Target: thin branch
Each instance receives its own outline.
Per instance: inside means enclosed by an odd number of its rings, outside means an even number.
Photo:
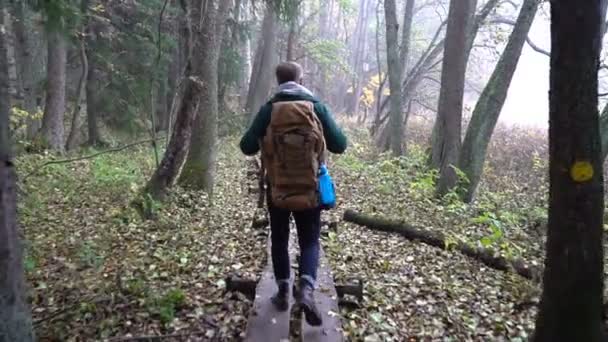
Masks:
[[[527,44],[535,51],[542,54],[547,56],[550,57],[551,55],[549,51],[545,50],[537,45],[531,40],[529,36],[526,39]],[[505,18],[496,18],[492,20],[492,23],[500,24],[504,24],[508,25],[515,26],[515,21]]]
[[[549,57],[551,56],[550,52],[541,48],[532,42],[529,36],[526,39],[527,44],[535,51],[539,53],[543,54]]]
[[[46,162],[38,166],[31,172],[24,177],[23,180],[24,181],[39,171],[43,168],[50,165],[61,164],[69,163],[84,160],[91,159],[103,154],[110,153],[118,152],[136,146],[148,143],[156,142],[154,139],[149,139],[136,142],[113,149],[109,149],[85,156],[73,158],[60,160],[54,160]],[[165,138],[158,138],[155,140],[163,139]]]

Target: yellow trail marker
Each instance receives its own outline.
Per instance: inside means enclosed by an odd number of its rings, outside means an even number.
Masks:
[[[594,172],[593,167],[591,163],[587,161],[576,161],[572,166],[570,170],[570,175],[572,179],[576,182],[585,182],[590,180],[593,178]]]

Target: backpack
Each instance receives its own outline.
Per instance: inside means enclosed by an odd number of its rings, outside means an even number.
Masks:
[[[293,211],[299,211],[319,207],[318,177],[319,167],[323,163],[326,145],[323,134],[323,127],[314,110],[314,104],[309,101],[281,101],[272,104],[271,118],[262,142],[262,160],[267,172],[270,200],[275,207]]]

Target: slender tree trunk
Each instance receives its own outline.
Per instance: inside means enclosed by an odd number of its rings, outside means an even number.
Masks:
[[[188,187],[201,189],[212,195],[216,163],[218,132],[218,72],[217,74],[220,47],[226,16],[231,0],[219,0],[217,1],[208,1],[205,11],[205,19],[197,37],[197,42],[194,54],[194,60],[201,61],[194,66],[195,75],[204,80],[199,107],[199,112],[194,124],[194,131],[191,138],[190,148],[187,159],[180,177],[180,182]]]
[[[526,40],[538,8],[539,0],[524,0],[519,16],[505,48],[487,84],[481,94],[474,109],[465,137],[459,159],[459,167],[467,177],[469,181],[465,191],[462,195],[464,200],[468,202],[472,201],[481,177],[487,149],[489,142],[507,96],[508,91]]]
[[[402,32],[401,41],[400,58],[402,63],[402,67],[403,73],[402,78],[406,71],[408,67],[409,56],[411,41],[411,31],[414,13],[415,0],[407,0],[405,6]]]
[[[32,328],[31,317],[26,298],[26,290],[22,260],[22,249],[17,226],[17,215],[16,172],[11,156],[11,143],[9,135],[9,117],[10,105],[8,65],[7,56],[7,38],[5,30],[0,30],[0,37],[0,341],[12,341],[29,342],[35,340]],[[0,25],[4,25],[4,16],[0,16]],[[4,12],[4,2],[0,7],[0,12]]]
[[[40,126],[40,120],[32,117],[37,111],[36,98],[36,64],[32,55],[33,47],[32,40],[27,27],[26,2],[22,1],[13,1],[12,6],[14,17],[13,27],[16,40],[16,49],[20,86],[23,97],[23,108],[30,115],[27,120],[27,138],[32,140],[35,136]]]
[[[156,107],[155,105],[156,113],[156,120],[154,129],[158,132],[163,131],[164,122],[166,122],[168,114],[167,109],[167,85],[168,77],[163,77],[157,81],[157,90]]]
[[[178,59],[179,57],[179,53],[175,52],[169,67],[167,78],[167,86],[165,94],[165,110],[165,114],[162,118],[164,119],[160,124],[161,130],[166,131],[168,130],[171,112],[173,98],[177,89],[177,85],[181,72],[180,72]]]
[[[294,19],[290,22],[289,27],[289,29],[287,47],[286,60],[289,61],[293,61],[295,60],[295,56],[296,40],[297,40],[296,33],[297,35],[296,28],[297,21]]]
[[[488,0],[475,17],[475,19],[470,22],[468,33],[465,46],[465,60],[468,62],[471,53],[474,45],[474,42],[481,27],[486,21],[489,15],[496,7],[499,4],[500,0]],[[476,5],[477,0],[475,0]]]
[[[399,33],[398,31],[399,25],[397,21],[395,0],[384,0],[386,24],[387,63],[388,67],[389,86],[391,92],[390,103],[391,105],[390,112],[389,124],[391,128],[390,141],[391,149],[393,156],[399,156],[403,154],[403,149],[402,145],[403,139],[403,112],[401,88],[402,73],[403,61],[399,59],[398,38]]]
[[[439,168],[440,175],[437,189],[439,195],[443,195],[457,184],[457,175],[453,167],[457,165],[459,151],[461,144],[461,127],[464,89],[466,66],[465,53],[462,47],[466,43],[468,20],[474,10],[473,1],[451,0],[449,12],[445,43],[445,51],[443,61],[437,120],[439,124],[437,134],[438,138],[432,152],[433,160],[437,162],[434,166]]]
[[[62,153],[64,149],[64,128],[63,119],[66,107],[65,103],[66,85],[67,45],[66,39],[61,32],[57,30],[53,30],[48,33],[48,53],[47,76],[47,94],[41,132],[46,145],[51,149]]]
[[[267,5],[262,27],[262,33],[254,61],[254,66],[250,83],[246,108],[251,113],[251,120],[256,113],[266,100],[272,87],[273,74],[272,69],[276,63],[276,33],[277,19],[276,14],[272,5]]]
[[[88,76],[88,58],[86,52],[85,41],[84,36],[80,42],[80,53],[81,67],[82,69],[78,86],[78,91],[74,109],[72,115],[71,127],[66,144],[66,150],[71,150],[75,148],[77,141],[77,136],[80,131],[81,125],[81,113],[83,98],[86,94],[86,83]]]
[[[367,26],[370,9],[369,10],[370,0],[360,0],[359,5],[359,13],[355,30],[355,32],[352,37],[353,44],[352,53],[352,60],[353,76],[351,81],[352,93],[347,108],[348,115],[357,117],[363,83],[362,77],[363,71],[363,62],[364,52],[367,42]]]
[[[539,342],[570,341],[603,342],[603,295],[604,283],[603,227],[604,195],[598,113],[598,70],[601,39],[600,29],[603,19],[599,0],[573,2],[567,1],[554,1],[551,5],[551,47],[549,139],[550,163],[549,217],[542,296],[533,341]]]
[[[88,70],[86,86],[86,99],[88,140],[87,144],[91,146],[101,146],[105,145],[101,136],[99,128],[99,122],[100,108],[99,104],[100,98],[100,83],[98,78],[99,73],[94,52],[96,40],[96,29],[90,26],[87,28],[86,53],[88,57]]]
[[[600,118],[601,145],[601,155],[602,161],[605,161],[608,155],[608,104],[604,106],[604,107],[601,113]]]

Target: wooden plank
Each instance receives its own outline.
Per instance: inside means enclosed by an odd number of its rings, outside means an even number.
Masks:
[[[293,295],[291,294],[291,290],[293,286],[294,272],[291,272],[290,280],[290,300],[289,309],[284,312],[277,311],[271,301],[271,298],[277,290],[276,283],[273,272],[271,254],[271,241],[269,234],[267,246],[268,262],[264,270],[256,288],[256,295],[251,313],[248,321],[245,341],[252,342],[288,342],[290,333],[289,328],[291,307],[294,303]],[[293,230],[290,235],[290,246],[289,250],[291,259],[295,256],[294,241],[294,234]]]
[[[323,324],[318,327],[310,326],[306,321],[303,314],[301,320],[301,340],[308,342],[338,342],[343,340],[342,328],[339,313],[337,294],[328,262],[322,248],[320,248],[319,266],[317,274],[317,287],[315,291],[315,301],[318,309],[322,315]]]

